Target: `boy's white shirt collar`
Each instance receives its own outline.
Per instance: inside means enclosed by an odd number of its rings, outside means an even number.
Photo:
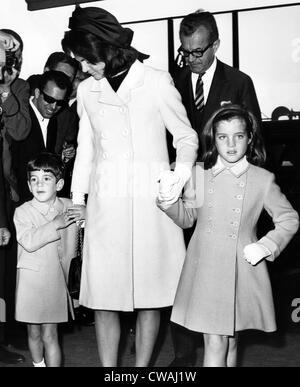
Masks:
[[[223,163],[220,157],[221,156],[218,156],[216,164],[212,167],[212,172],[213,176],[215,176],[225,170],[229,170],[234,176],[239,177],[247,171],[250,165],[245,156],[233,166],[231,167],[226,167]]]
[[[49,119],[43,117],[33,102],[34,96],[31,96],[29,100],[30,104],[34,111],[36,115],[38,120],[42,122],[46,121],[48,124],[49,120]]]

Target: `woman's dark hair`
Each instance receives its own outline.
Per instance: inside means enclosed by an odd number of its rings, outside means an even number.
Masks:
[[[254,115],[248,109],[236,104],[228,104],[225,106],[220,108],[213,114],[204,127],[202,135],[202,143],[204,150],[202,160],[204,163],[206,169],[213,167],[217,161],[218,153],[215,142],[215,136],[218,123],[222,121],[230,121],[235,118],[237,118],[245,122],[247,135],[251,140],[246,153],[247,160],[252,164],[260,166],[264,164],[266,159],[266,155],[262,137],[261,135],[260,126]]]
[[[29,161],[27,165],[27,178],[29,182],[32,171],[38,171],[42,170],[46,172],[51,172],[55,177],[57,182],[64,177],[65,168],[63,163],[60,157],[57,154],[46,152],[41,153],[35,158]]]
[[[102,41],[97,37],[90,33],[74,30],[66,31],[62,43],[62,49],[68,54],[72,53],[83,58],[92,64],[96,64],[100,62],[105,62],[105,75],[109,77],[113,76],[124,70],[128,69],[135,61],[139,56],[138,51],[132,47],[126,48],[121,48]]]

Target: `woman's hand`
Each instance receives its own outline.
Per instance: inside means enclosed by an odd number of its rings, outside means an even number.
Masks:
[[[67,212],[62,213],[64,214],[60,214],[56,216],[53,220],[56,230],[62,229],[68,227],[72,222],[73,224],[74,220],[70,219],[67,213]]]
[[[5,227],[1,228],[0,229],[0,246],[6,246],[9,242],[11,234],[10,234],[9,230]]]
[[[75,157],[76,153],[76,152],[75,148],[73,144],[67,144],[67,142],[65,142],[63,146],[62,155],[62,159],[64,163],[68,163],[69,161]]]
[[[0,40],[2,43],[6,51],[7,50],[16,51],[20,46],[20,42],[19,42],[11,35],[2,31],[0,31]]]
[[[178,195],[179,197],[180,192],[175,192],[174,188],[178,185],[179,180],[177,176],[175,175],[173,171],[169,170],[166,170],[161,172],[158,182],[159,182],[159,191],[158,196],[156,202],[157,206],[163,211],[165,211],[173,204],[178,200]]]
[[[69,220],[76,221],[80,221],[85,220],[86,214],[86,206],[82,205],[75,205],[73,206],[68,208],[67,211],[67,216]]]
[[[160,203],[164,203],[168,205],[174,204],[178,199],[183,189],[183,185],[181,180],[177,173],[171,170],[168,170],[161,172],[158,182],[159,182],[159,189],[158,200]]]

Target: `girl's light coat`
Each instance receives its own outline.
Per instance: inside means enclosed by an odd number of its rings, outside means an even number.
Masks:
[[[64,229],[56,230],[53,221],[56,215],[63,213],[72,203],[71,199],[57,198],[50,212],[40,203],[34,199],[17,208],[14,217],[14,222],[16,227],[18,246],[17,280],[16,291],[16,320],[29,323],[56,323],[68,321],[68,304],[67,291],[65,279],[69,270],[71,260],[76,256],[77,228],[75,222]],[[63,265],[65,277],[64,277],[60,261]]]
[[[255,266],[250,265],[243,257],[243,247],[257,241],[256,231],[257,221],[264,208],[272,218],[275,228],[258,241],[269,249],[272,254],[267,260],[273,261],[286,246],[296,232],[299,224],[298,215],[274,181],[274,175],[263,169],[249,164],[236,175],[226,169],[221,171],[211,169],[204,172],[205,185],[196,189],[204,189],[204,203],[202,207],[195,209],[190,198],[178,201],[165,212],[182,228],[190,227],[197,218],[196,227],[189,245],[175,300],[171,317],[172,321],[194,331],[223,335],[233,335],[235,331],[250,329],[269,331],[276,331],[276,325],[271,286],[266,262],[262,261]]]
[[[185,254],[185,248],[182,231],[156,207],[156,198],[158,191],[158,177],[162,169],[169,169],[169,163],[166,136],[166,127],[172,133],[174,145],[177,149],[177,161],[192,164],[196,158],[198,140],[196,132],[191,128],[179,94],[173,85],[168,73],[148,67],[135,61],[116,94],[105,78],[97,82],[92,77],[81,83],[78,89],[78,112],[80,116],[79,144],[73,173],[72,192],[81,192],[88,193],[87,214],[85,234],[83,268],[80,298],[80,303],[94,309],[131,311],[135,308],[148,308],[169,306],[173,304],[176,289]]]

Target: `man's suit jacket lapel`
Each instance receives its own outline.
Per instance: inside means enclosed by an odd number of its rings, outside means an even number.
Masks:
[[[0,137],[0,228],[3,227],[5,227],[7,225],[6,216],[6,212],[5,207],[6,209],[5,202],[5,189],[3,172],[2,157],[2,140]]]
[[[45,148],[41,127],[34,111],[30,105],[28,106],[30,106],[31,126],[31,132],[29,138],[28,136],[28,141],[33,142],[34,144],[34,148],[46,149]],[[29,144],[30,147],[33,144]]]
[[[46,146],[46,150],[49,152],[55,153],[55,148],[57,136],[57,119],[56,117],[52,117],[49,121],[47,129],[47,135]]]
[[[75,100],[70,107],[70,110],[74,112],[73,113],[77,115],[77,100]]]
[[[183,103],[187,111],[187,114],[193,128],[196,129],[197,125],[195,110],[194,96],[192,83],[191,76],[191,72],[187,65],[184,69],[179,72],[178,78],[175,77],[175,85],[181,95]]]
[[[31,132],[32,140],[35,144],[35,148],[44,151],[46,150],[50,152],[55,152],[55,147],[57,136],[57,118],[55,117],[51,118],[49,121],[47,129],[47,133],[46,146],[45,146],[41,128],[38,120],[34,111],[33,110],[31,106],[30,107],[30,111],[32,126]]]
[[[203,123],[206,123],[211,116],[219,106],[219,101],[222,89],[223,91],[224,89],[224,85],[227,81],[225,75],[223,63],[218,60],[217,59],[217,64],[215,72],[209,92],[207,100],[205,106],[203,119]]]

